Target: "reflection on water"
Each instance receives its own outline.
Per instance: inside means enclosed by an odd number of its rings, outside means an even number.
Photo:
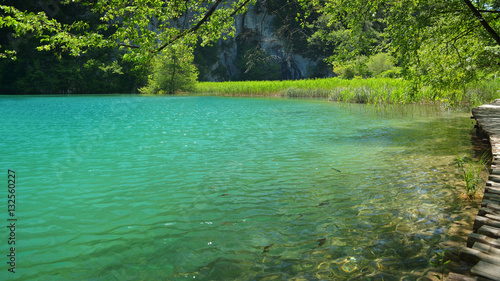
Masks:
[[[0,98],[1,126],[0,131],[4,139],[0,147],[2,168],[16,170],[19,176],[19,246],[19,280],[73,279],[80,280],[175,280],[179,279],[226,280],[366,280],[416,279],[429,268],[429,262],[439,244],[447,240],[450,223],[464,220],[463,205],[457,197],[454,158],[470,149],[471,124],[467,114],[448,112],[426,107],[376,109],[365,105],[345,105],[313,100],[249,99],[237,98],[185,97],[83,96],[67,97]]]

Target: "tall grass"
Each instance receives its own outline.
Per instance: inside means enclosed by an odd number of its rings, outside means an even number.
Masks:
[[[309,97],[324,98],[333,101],[339,101],[355,103],[382,104],[398,104],[419,103],[438,102],[453,107],[460,105],[469,107],[476,106],[500,97],[500,81],[491,81],[472,84],[467,86],[467,91],[463,92],[451,91],[437,94],[432,88],[425,88],[415,91],[410,81],[397,78],[374,78],[349,80],[337,78],[325,78],[321,79],[290,80],[278,81],[249,81],[227,82],[201,82],[197,84],[196,93],[203,95],[238,96],[271,96],[294,97]]]
[[[474,199],[477,192],[481,185],[480,185],[482,180],[481,175],[483,171],[488,169],[487,164],[491,161],[492,157],[491,153],[483,153],[480,159],[476,162],[469,158],[464,156],[456,158],[456,162],[459,170],[465,183],[466,196],[469,198]]]
[[[401,79],[381,78],[360,79],[348,80],[337,78],[325,78],[323,79],[289,80],[279,81],[249,81],[227,82],[200,82],[197,87],[197,92],[206,95],[239,96],[273,96],[296,97],[319,97],[337,101],[342,101],[366,103],[379,102],[394,102],[398,100],[407,99],[406,94],[409,82]]]
[[[487,103],[500,98],[500,79],[490,79],[488,80],[484,80],[477,82],[471,83],[467,86],[467,90],[464,99],[464,101],[468,103],[471,107],[478,106],[482,104]]]

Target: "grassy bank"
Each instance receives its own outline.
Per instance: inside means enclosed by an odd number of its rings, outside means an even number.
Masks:
[[[376,96],[385,100],[392,96],[396,96],[400,99],[405,92],[401,90],[407,88],[409,83],[400,79],[381,78],[375,79],[362,79],[348,80],[336,78],[325,78],[323,79],[289,80],[279,81],[249,81],[227,82],[200,82],[197,87],[198,92],[211,95],[236,96],[272,96],[295,97],[315,97],[328,98],[334,100],[354,102],[367,102],[374,101]]]
[[[334,101],[375,104],[398,104],[439,102],[452,107],[461,106],[470,107],[485,103],[499,97],[500,82],[496,80],[471,84],[466,90],[442,92],[427,88],[423,88],[417,91],[413,90],[411,82],[402,79],[386,78],[376,78],[347,80],[338,78],[327,78],[323,79],[290,80],[282,81],[249,81],[227,82],[199,82],[196,91],[204,95],[239,96],[271,96],[294,97],[315,97],[324,98]]]

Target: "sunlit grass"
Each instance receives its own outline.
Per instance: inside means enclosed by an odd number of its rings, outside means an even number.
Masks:
[[[467,92],[464,100],[469,103],[471,107],[478,106],[482,104],[487,103],[500,98],[500,79],[494,79],[490,80],[484,80],[477,82],[469,84],[467,88]]]
[[[468,85],[466,91],[437,92],[429,87],[415,90],[410,81],[398,78],[374,78],[349,80],[337,78],[324,78],[322,79],[288,80],[280,81],[248,81],[226,82],[201,82],[197,84],[196,92],[202,95],[235,96],[270,96],[323,98],[333,101],[338,101],[354,103],[383,104],[437,103],[443,104],[450,107],[470,107],[489,102],[500,97],[499,87],[500,81],[484,81]]]
[[[209,95],[236,96],[272,96],[295,97],[315,97],[326,98],[331,100],[364,103],[393,102],[397,100],[406,99],[406,90],[410,84],[407,81],[400,79],[381,78],[348,80],[336,78],[326,78],[322,79],[289,80],[279,81],[249,81],[227,82],[199,82],[197,88],[197,92]]]

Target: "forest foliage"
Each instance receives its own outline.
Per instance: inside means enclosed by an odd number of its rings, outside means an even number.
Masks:
[[[194,57],[191,49],[184,45],[171,45],[164,50],[153,59],[151,75],[149,75],[147,85],[139,89],[139,92],[150,95],[159,94],[172,94],[176,91],[193,91],[198,77],[198,72],[193,62]]]
[[[172,67],[181,66],[171,61],[179,53],[184,66],[196,64],[200,72],[207,71],[207,65],[217,57],[218,41],[235,35],[235,18],[251,5],[264,9],[276,19],[274,23],[277,32],[291,50],[299,52],[324,55],[334,73],[344,79],[375,77],[403,77],[412,82],[410,94],[432,87],[435,99],[453,97],[463,96],[470,84],[479,81],[496,79],[500,63],[500,0],[407,0],[403,1],[361,0],[346,1],[338,0],[236,0],[232,1],[214,0],[176,1],[142,0],[89,1],[79,0],[28,0],[24,1],[3,1],[0,7],[0,42],[1,48],[0,73],[0,93],[69,93],[132,92],[139,88],[144,91],[172,93],[182,88],[167,88],[161,79],[172,82]],[[248,69],[238,80],[281,79],[273,76],[277,66],[258,46],[258,40],[254,40],[249,31],[248,36],[239,38],[239,62]],[[197,72],[190,68],[185,72],[190,82]]]
[[[364,56],[369,56],[382,52],[388,52],[395,58],[396,64],[402,68],[402,75],[414,81],[418,88],[424,85],[434,87],[437,93],[451,89],[462,89],[472,81],[498,75],[500,58],[497,53],[500,46],[500,38],[497,33],[500,29],[500,1],[439,0],[373,1],[356,0],[352,1],[328,0],[322,4],[318,1],[303,1],[305,6],[317,6],[325,18],[325,26],[330,27],[329,33],[322,29],[312,38],[338,42],[338,47],[329,59],[335,65],[351,64]],[[342,34],[350,34],[339,39],[339,30],[343,30]]]

